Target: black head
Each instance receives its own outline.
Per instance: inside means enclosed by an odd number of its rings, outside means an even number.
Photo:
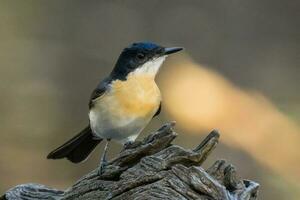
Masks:
[[[127,76],[129,73],[134,71],[143,66],[147,63],[155,63],[155,61],[158,61],[161,57],[162,59],[161,64],[165,57],[170,54],[177,52],[183,49],[184,48],[176,47],[170,48],[166,48],[156,44],[148,42],[141,42],[139,43],[134,43],[128,47],[123,50],[111,74],[112,79],[116,79],[125,80]]]

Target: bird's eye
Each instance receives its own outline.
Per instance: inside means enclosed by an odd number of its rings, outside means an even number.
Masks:
[[[139,60],[143,60],[145,58],[145,54],[141,53],[139,53],[138,52],[137,57]]]

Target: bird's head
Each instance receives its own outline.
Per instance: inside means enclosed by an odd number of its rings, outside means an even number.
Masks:
[[[175,47],[167,48],[153,43],[147,42],[142,42],[138,43],[134,43],[128,47],[123,50],[112,72],[111,76],[117,79],[126,80],[127,76],[130,74],[144,75],[148,75],[155,76],[167,56],[171,54],[182,50],[183,48],[179,47]]]

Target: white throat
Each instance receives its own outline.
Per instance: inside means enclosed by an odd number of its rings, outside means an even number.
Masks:
[[[150,75],[155,76],[158,72],[161,66],[165,60],[167,56],[164,56],[151,60],[145,63],[141,66],[136,69],[132,72],[130,73],[133,75]]]

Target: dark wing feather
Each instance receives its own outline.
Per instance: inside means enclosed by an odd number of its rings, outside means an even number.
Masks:
[[[107,89],[108,84],[111,82],[111,78],[107,78],[105,79],[98,84],[98,85],[94,90],[91,95],[89,102],[89,109],[91,109],[94,105],[94,101],[105,93]]]
[[[159,107],[153,117],[153,118],[158,115],[160,114],[161,110],[162,104],[160,103]]]

